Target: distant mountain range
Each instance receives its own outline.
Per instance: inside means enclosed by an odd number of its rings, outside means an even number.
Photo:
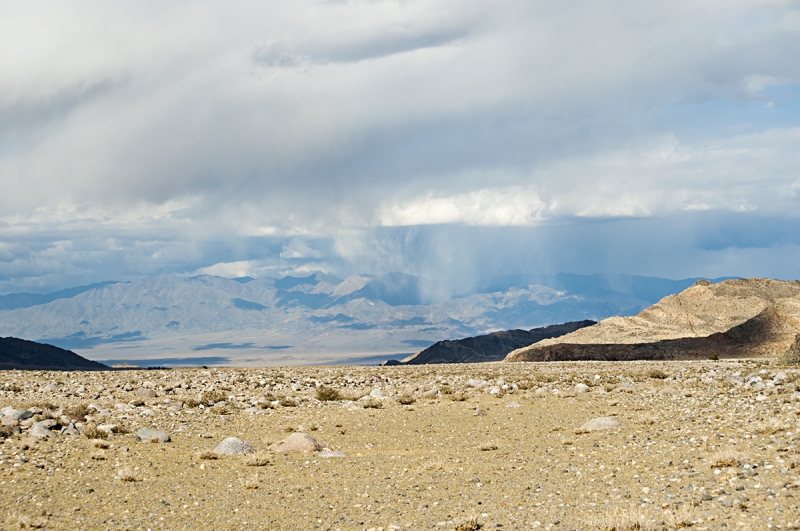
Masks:
[[[0,334],[40,341],[76,351],[94,360],[160,363],[168,357],[172,365],[225,363],[246,364],[302,364],[406,357],[441,340],[474,336],[501,330],[524,329],[586,319],[599,320],[615,315],[632,315],[669,294],[680,292],[698,279],[675,280],[618,274],[598,275],[522,275],[488,278],[454,295],[448,295],[436,281],[399,273],[376,276],[361,275],[344,279],[317,272],[305,277],[227,279],[208,275],[194,277],[152,276],[133,282],[106,282],[44,294],[18,293],[0,296]]]

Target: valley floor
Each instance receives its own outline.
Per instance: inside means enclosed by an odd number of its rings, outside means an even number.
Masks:
[[[0,516],[4,529],[41,525],[47,529],[362,530],[476,529],[468,525],[473,518],[485,529],[781,529],[800,528],[799,372],[759,360],[664,362],[505,363],[400,367],[322,367],[69,373],[0,371],[0,401],[7,437],[0,446]],[[321,453],[267,453],[267,446],[295,431],[302,431],[347,456],[323,458]],[[260,460],[237,455],[209,459],[208,452],[226,437],[238,437],[263,452]],[[171,443],[139,443],[134,431],[148,427],[169,433]],[[597,431],[579,429],[596,417],[614,417],[621,426]],[[49,419],[52,436],[32,437],[34,423]],[[85,437],[98,426],[113,431],[104,440]],[[85,434],[54,434],[68,422]]]

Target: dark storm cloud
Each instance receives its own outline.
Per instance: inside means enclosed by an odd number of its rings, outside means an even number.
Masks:
[[[781,265],[798,254],[792,234],[800,194],[800,62],[800,10],[796,3],[727,2],[460,1],[273,2],[266,4],[163,3],[50,6],[5,3],[0,14],[0,84],[0,289],[55,286],[164,272],[263,275],[324,269],[341,275],[399,270],[464,282],[501,270],[627,271],[690,276],[790,271]]]

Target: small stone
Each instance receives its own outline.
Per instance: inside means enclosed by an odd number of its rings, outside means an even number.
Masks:
[[[3,427],[10,426],[14,427],[19,425],[19,421],[9,416],[5,416],[0,419],[0,423]]]
[[[384,394],[382,390],[380,388],[376,388],[371,391],[369,396],[373,398],[375,398],[379,399],[384,398]]]
[[[661,395],[675,395],[680,394],[678,390],[672,387],[666,387],[661,389],[658,393]]]
[[[59,433],[63,435],[80,435],[80,431],[75,428],[75,426],[71,424],[71,425],[65,427],[61,429]]]
[[[27,409],[22,410],[14,410],[10,415],[12,419],[20,421],[31,418],[33,416],[33,412]]]
[[[146,428],[136,430],[136,434],[141,442],[149,442],[156,441],[162,443],[170,442],[171,440],[170,436],[165,432],[157,430]]]
[[[584,433],[621,427],[624,425],[614,417],[601,417],[590,420],[577,429],[575,433]]]
[[[482,416],[487,415],[487,411],[483,409],[479,408],[476,408],[474,411],[473,416]]]
[[[57,383],[53,382],[51,382],[42,389],[43,392],[53,392],[58,391],[59,388]]]
[[[136,391],[136,395],[142,397],[148,398],[152,398],[157,397],[157,393],[152,389],[146,388],[141,388]]]
[[[574,390],[578,393],[584,393],[589,391],[590,390],[589,386],[583,383],[578,383],[577,385],[576,383]]]
[[[343,458],[347,457],[347,454],[343,452],[339,451],[323,451],[319,453],[319,457],[322,458]]]
[[[218,444],[212,451],[213,453],[221,455],[231,455],[255,453],[255,449],[251,445],[236,437],[228,437]]]
[[[518,408],[522,407],[522,405],[514,400],[506,405],[506,407],[514,408]]]
[[[269,450],[280,453],[297,452],[317,452],[322,450],[322,445],[315,439],[308,434],[300,433],[293,433],[283,440],[269,446]]]

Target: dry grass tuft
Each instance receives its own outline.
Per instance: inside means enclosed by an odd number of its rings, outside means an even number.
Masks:
[[[259,452],[252,454],[247,454],[244,458],[244,464],[247,466],[257,466],[257,467],[269,465],[271,463],[270,458],[270,454],[266,452]]]
[[[6,515],[3,521],[3,529],[35,529],[44,528],[47,523],[47,518],[44,516],[30,516],[24,515],[16,511],[14,511]]]
[[[88,441],[94,448],[101,449],[107,449],[111,446],[110,445],[107,441],[100,439],[92,439]]]
[[[451,400],[455,402],[462,402],[466,400],[468,396],[464,393],[455,393],[451,395],[449,395],[450,399]]]
[[[691,527],[697,523],[697,520],[693,509],[686,505],[684,505],[673,511],[668,511],[666,521],[669,526],[675,529],[682,529]]]
[[[714,453],[709,459],[711,468],[720,468],[737,467],[748,461],[748,456],[744,453],[731,448],[727,448]]]
[[[106,460],[106,456],[102,449],[91,453],[90,456],[92,460],[97,460],[99,461]]]
[[[197,457],[201,460],[217,460],[219,457],[219,455],[213,452],[209,451],[204,451],[199,453],[198,453]]]
[[[397,400],[400,404],[405,405],[409,405],[414,404],[416,400],[413,396],[409,395],[403,395],[399,397],[398,396]]]
[[[136,482],[140,481],[140,480],[134,469],[130,467],[123,467],[117,470],[117,474],[115,478],[116,479],[123,482]]]
[[[242,484],[243,488],[250,490],[257,489],[259,488],[259,478],[258,474],[255,474],[249,478],[240,480]]]
[[[364,402],[362,406],[366,409],[372,408],[370,409],[382,409],[383,407],[383,403],[377,400],[372,399]]]
[[[490,443],[486,443],[479,446],[479,450],[482,451],[493,451],[498,449],[497,445]]]
[[[640,416],[640,422],[643,424],[648,425],[652,425],[656,423],[658,419],[657,415],[651,414],[644,414]]]
[[[289,397],[280,397],[279,400],[281,406],[286,407],[296,407],[299,405],[298,402],[293,399]]]
[[[482,524],[474,517],[460,523],[455,526],[455,531],[477,531],[483,528]]]
[[[625,510],[617,509],[607,512],[595,520],[592,525],[600,531],[656,531],[656,522],[644,513],[634,508]]]

